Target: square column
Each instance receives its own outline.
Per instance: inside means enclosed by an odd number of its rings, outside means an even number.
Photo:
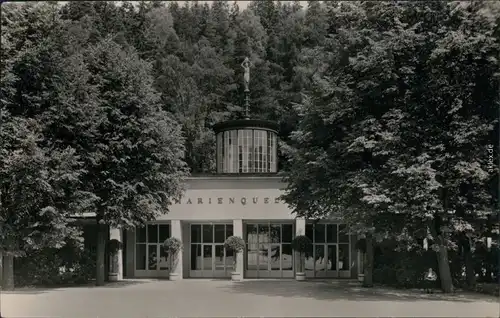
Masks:
[[[306,222],[305,218],[296,218],[295,231],[295,236],[304,235],[305,235]],[[300,257],[299,253],[294,251],[294,269],[295,273],[299,272],[300,268]]]
[[[184,244],[182,234],[182,230],[181,221],[179,220],[172,220],[171,223],[171,237],[174,237],[179,239],[183,244],[183,249],[185,248],[189,248],[189,246],[184,246]],[[171,269],[171,272],[174,273],[178,274],[178,278],[176,279],[182,279],[183,277],[183,253],[184,252],[180,251],[177,256],[176,262],[174,262],[173,266],[175,267]]]
[[[306,222],[305,218],[296,218],[295,231],[295,235],[297,236],[301,235],[305,235],[306,223]]]
[[[243,222],[240,218],[239,220],[233,220],[233,235],[236,236],[243,238]],[[243,268],[244,257],[242,252],[238,252],[236,256],[236,267],[238,267],[234,269],[234,271],[240,273],[242,278],[244,277]]]
[[[122,249],[121,249],[117,251],[117,256],[116,258],[117,262],[116,266],[117,270],[117,280],[123,280],[123,254]],[[121,229],[117,228],[110,227],[109,240],[115,239],[122,243],[123,246],[123,234]]]

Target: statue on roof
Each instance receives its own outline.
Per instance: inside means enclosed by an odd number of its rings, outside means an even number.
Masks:
[[[250,66],[252,66],[252,65],[248,57],[245,57],[245,58],[241,65],[244,70],[244,79],[245,91],[249,91],[250,72]]]

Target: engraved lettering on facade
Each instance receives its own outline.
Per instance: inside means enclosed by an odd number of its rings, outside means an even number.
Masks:
[[[236,197],[229,197],[225,203],[231,204],[235,204],[238,199],[242,205],[246,205],[247,203],[258,204],[268,204],[273,203],[273,198],[267,197],[262,198],[259,202],[259,197],[252,197],[251,199],[246,197],[234,198]],[[203,198],[177,198],[179,199],[172,198],[172,204],[193,204],[193,199],[198,204],[212,204],[212,198],[208,198],[208,200],[203,200]],[[214,198],[218,204],[224,204],[224,197],[217,197],[219,198]],[[284,202],[279,197],[274,197],[274,204],[280,204]]]

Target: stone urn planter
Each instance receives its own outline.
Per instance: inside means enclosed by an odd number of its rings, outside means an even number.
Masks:
[[[364,276],[365,278],[364,271],[364,267],[366,251],[366,239],[362,237],[363,238],[359,238],[355,244],[355,249],[360,253],[359,262],[358,267],[359,265],[358,281],[362,283],[364,282]]]
[[[170,268],[169,276],[169,280],[176,281],[180,279],[180,275],[176,271],[176,266],[177,268],[179,254],[182,249],[182,241],[175,237],[171,237],[164,240],[163,247],[168,254],[169,262],[169,270]]]
[[[299,264],[298,262],[299,267],[295,275],[296,281],[305,281],[306,279],[304,270],[305,266],[305,254],[309,252],[312,247],[312,243],[310,239],[304,235],[300,235],[295,237],[292,241],[292,249],[299,253]]]
[[[169,280],[172,281],[176,281],[180,279],[180,275],[177,273],[171,273],[173,272],[169,273]]]
[[[304,281],[306,280],[306,276],[304,272],[297,272],[295,276],[296,280],[299,281]]]
[[[241,273],[237,272],[231,272],[231,280],[234,281],[240,281],[242,280],[242,276]]]
[[[234,257],[233,266],[233,272],[231,272],[231,280],[234,281],[241,281],[242,279],[242,275],[239,271],[238,273],[237,262],[238,254],[244,251],[245,246],[245,242],[244,241],[241,237],[235,236],[231,236],[226,239],[224,246],[226,250],[230,250],[234,252],[234,254],[233,259]]]
[[[118,272],[118,266],[119,258],[118,251],[122,249],[122,244],[119,240],[115,239],[112,239],[108,241],[108,249],[110,256],[110,270],[108,274],[108,279],[110,282],[114,282],[118,281],[119,277]]]
[[[358,281],[362,283],[363,283],[364,279],[364,274],[358,274]]]

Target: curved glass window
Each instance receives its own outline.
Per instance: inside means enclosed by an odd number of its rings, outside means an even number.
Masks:
[[[240,129],[236,130],[230,130],[221,132],[217,134],[217,173],[273,173],[277,172],[277,138],[276,133],[267,130],[257,129]]]

